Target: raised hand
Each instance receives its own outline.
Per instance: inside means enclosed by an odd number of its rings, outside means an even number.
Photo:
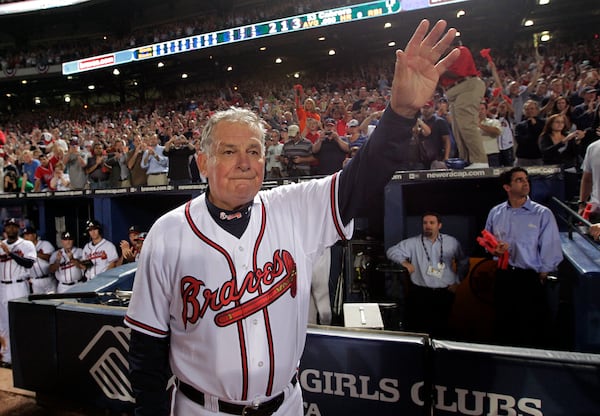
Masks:
[[[413,34],[404,51],[400,50],[396,51],[396,61],[392,88],[391,107],[398,114],[409,118],[414,116],[426,101],[430,100],[437,85],[439,78],[461,53],[456,49],[440,60],[441,56],[450,46],[456,35],[456,29],[451,28],[445,34],[446,23],[443,19],[436,23],[428,34],[429,21],[423,19]]]

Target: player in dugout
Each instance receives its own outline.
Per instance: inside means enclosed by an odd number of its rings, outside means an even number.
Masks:
[[[130,379],[136,399],[136,415],[168,415],[171,405],[167,386],[171,370],[177,379],[172,412],[176,415],[303,415],[303,400],[296,374],[305,343],[310,293],[312,264],[327,247],[352,235],[354,217],[365,215],[369,209],[368,201],[382,197],[384,187],[396,170],[403,147],[410,139],[418,110],[432,97],[440,75],[458,56],[456,49],[440,60],[456,35],[456,29],[446,30],[446,21],[438,21],[431,30],[428,20],[422,20],[403,51],[397,50],[391,101],[370,139],[341,172],[323,178],[262,191],[265,159],[264,132],[260,118],[252,112],[234,108],[213,114],[204,128],[198,165],[209,185],[205,193],[158,219],[149,232],[138,265],[132,298],[124,321],[131,328],[130,353]]]

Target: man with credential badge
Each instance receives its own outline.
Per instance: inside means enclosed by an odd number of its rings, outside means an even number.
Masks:
[[[401,241],[388,249],[387,254],[388,258],[404,266],[410,275],[410,283],[407,295],[406,314],[406,329],[413,331],[428,333],[435,336],[442,336],[447,335],[447,326],[457,286],[466,275],[468,271],[468,259],[465,255],[457,239],[449,235],[441,234],[442,222],[439,214],[432,212],[427,212],[422,215],[422,234]]]

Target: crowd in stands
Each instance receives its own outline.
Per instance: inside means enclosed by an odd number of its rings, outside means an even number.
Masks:
[[[348,156],[368,138],[389,98],[389,84],[393,63],[382,59],[357,68],[347,68],[334,75],[331,71],[324,75],[316,71],[294,86],[288,79],[279,80],[250,79],[233,89],[218,89],[207,85],[197,86],[193,98],[179,101],[154,101],[133,109],[119,111],[26,113],[4,120],[0,127],[5,136],[3,149],[6,191],[29,191],[85,188],[92,185],[90,175],[98,168],[101,173],[101,187],[114,187],[123,184],[137,186],[146,184],[147,176],[139,168],[143,160],[130,164],[132,155],[147,154],[154,141],[158,141],[156,151],[162,154],[163,148],[169,141],[181,146],[197,149],[203,124],[212,112],[234,105],[250,108],[262,115],[275,140],[267,140],[267,146],[299,137],[309,141],[303,163],[310,167],[304,174],[317,174],[320,160],[313,147],[327,139],[341,138]],[[499,127],[515,141],[517,164],[560,164],[577,169],[587,145],[598,138],[600,117],[598,111],[597,91],[600,77],[588,53],[568,65],[555,56],[544,59],[531,54],[529,58],[518,57],[516,66],[501,64],[512,60],[502,57],[490,65],[474,50],[479,68],[488,86],[481,120],[503,120]],[[440,87],[430,103],[437,119],[449,120],[444,90]],[[201,181],[193,160],[195,156],[190,154],[189,176],[171,178],[166,155],[164,171],[171,180]],[[294,161],[272,150],[269,154],[282,176]],[[416,152],[407,152],[407,168],[430,168],[422,164],[417,146]],[[435,160],[443,162],[456,154],[444,147],[448,143],[440,144],[443,150]],[[60,173],[71,178],[69,184],[54,178]],[[324,137],[328,125],[332,126],[333,137]],[[415,126],[415,142],[421,137],[420,126]],[[131,170],[137,171],[137,180],[131,181]],[[99,149],[101,158],[96,158],[93,151]],[[97,159],[96,169],[89,162]],[[499,135],[492,140],[507,140]]]
[[[267,146],[267,177],[323,174],[341,168],[367,139],[388,101],[394,62],[387,55],[357,66],[344,63],[324,71],[317,68],[303,76],[296,86],[289,78],[267,80],[257,75],[237,84],[235,88],[221,88],[209,83],[192,85],[180,100],[146,102],[118,110],[48,110],[2,116],[0,128],[3,132],[4,190],[21,192],[145,185],[158,172],[163,176],[159,184],[203,181],[194,163],[202,126],[212,112],[232,106],[247,107],[261,114],[269,131]],[[489,45],[468,45],[486,85],[486,92],[480,113],[480,125],[490,166],[556,164],[578,171],[586,148],[600,134],[597,92],[600,80],[600,41],[552,43],[537,51],[530,45],[516,45],[509,51]],[[446,160],[459,156],[453,143],[445,89],[441,85],[415,126],[414,142],[407,144],[406,169],[446,168]],[[166,39],[312,10],[342,6],[339,1],[315,0],[293,5],[272,4],[265,10],[236,9],[235,14],[224,16],[212,15],[158,27],[152,33],[144,29],[132,32],[126,41],[131,45]],[[81,57],[101,52],[74,45]],[[183,158],[179,153],[186,148],[188,162],[183,170],[178,167]],[[155,152],[162,167],[152,166]],[[325,160],[337,153],[335,165]],[[35,64],[21,58],[18,65]],[[87,48],[102,48],[88,41]],[[111,50],[125,46],[112,44]],[[29,52],[22,52],[21,56],[34,56]],[[64,59],[62,51],[55,60]]]

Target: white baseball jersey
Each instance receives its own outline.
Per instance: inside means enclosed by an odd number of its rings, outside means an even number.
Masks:
[[[61,254],[61,258],[59,268],[54,272],[55,277],[58,282],[57,292],[62,293],[83,279],[83,270],[76,266],[72,260],[69,260],[68,254],[64,248],[61,248],[53,253],[50,259],[50,263],[56,263],[59,253]],[[74,247],[71,249],[74,259],[80,260],[84,257],[82,248]]]
[[[27,296],[29,293],[29,287],[26,280],[29,275],[28,269],[17,264],[15,260],[0,249],[0,335],[6,341],[5,347],[2,351],[3,355],[2,361],[11,362],[9,331],[8,302],[9,300]],[[33,243],[18,237],[17,240],[10,245],[6,239],[4,242],[9,247],[10,252],[22,257],[33,260],[37,258],[35,247]]]
[[[155,337],[170,337],[170,362],[173,373],[180,379],[206,394],[209,403],[215,397],[228,402],[246,404],[254,400],[264,401],[289,387],[303,351],[305,340],[313,263],[325,249],[341,238],[350,238],[353,224],[344,227],[340,218],[337,200],[339,179],[336,175],[320,179],[259,192],[253,201],[251,217],[247,228],[239,239],[222,229],[211,217],[203,195],[161,217],[154,225],[146,238],[139,262],[131,300],[125,321],[133,329]]]
[[[113,243],[103,238],[95,245],[90,241],[83,247],[84,260],[91,260],[93,264],[90,268],[86,270],[85,275],[87,279],[92,279],[98,274],[103,272],[108,269],[109,264],[118,260],[119,257],[116,248]]]
[[[29,275],[33,293],[49,293],[55,291],[56,287],[55,279],[49,275],[49,262],[41,258],[36,256],[36,260],[33,266],[29,271]],[[52,244],[47,241],[38,239],[37,243],[35,245],[36,253],[40,253],[51,255],[55,250]]]

